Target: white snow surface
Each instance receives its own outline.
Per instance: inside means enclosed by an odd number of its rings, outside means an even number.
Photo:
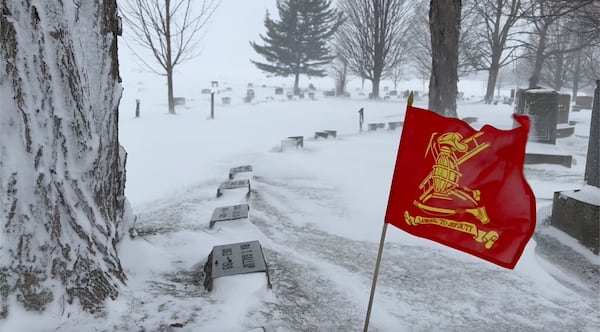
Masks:
[[[352,99],[325,98],[320,90],[316,100],[287,100],[274,95],[275,85],[290,89],[291,79],[268,79],[250,67],[248,52],[239,52],[231,45],[257,40],[267,2],[236,2],[258,28],[236,29],[235,41],[220,43],[208,37],[203,60],[180,68],[175,92],[186,99],[186,106],[178,106],[176,115],[167,114],[165,83],[162,78],[143,73],[127,62],[131,57],[121,48],[124,93],[120,108],[120,142],[128,152],[126,194],[137,217],[137,237],[124,239],[118,251],[128,279],[117,300],[106,302],[106,312],[94,315],[53,307],[42,314],[27,313],[14,304],[7,320],[0,321],[1,332],[76,331],[261,331],[349,331],[362,331],[401,129],[359,133],[357,111],[364,106],[366,123],[403,121],[406,100],[368,101],[358,93],[368,94],[368,87],[359,92],[360,81],[351,81]],[[436,243],[408,235],[392,226],[388,229],[370,324],[370,331],[596,331],[600,328],[598,284],[591,288],[588,281],[539,254],[537,242],[532,238],[515,270],[507,270]],[[597,270],[600,260],[569,236],[547,224],[554,191],[582,189],[591,111],[582,110],[569,116],[577,122],[574,136],[558,140],[557,147],[574,156],[572,168],[555,165],[525,165],[525,175],[536,194],[538,209],[537,230],[582,255]],[[258,239],[263,247],[273,288],[267,289],[265,273],[216,278],[212,293],[203,289],[202,267],[213,246]],[[490,124],[502,129],[512,129],[512,106],[463,102],[458,105],[459,117],[477,117],[474,128]],[[217,186],[227,180],[229,168],[249,164],[255,168],[249,176],[253,191],[247,200],[243,189],[227,190],[221,198],[216,197]],[[244,203],[250,204],[249,220],[221,222],[209,230],[209,219],[216,207]],[[215,79],[219,80],[219,91],[231,86],[232,92],[215,94],[215,118],[210,120],[210,95],[199,93]],[[482,82],[462,79],[458,88],[468,96],[481,95]],[[304,135],[304,148],[281,148],[282,139]],[[252,104],[242,104],[242,98],[250,81],[258,96]],[[227,35],[233,20],[215,20],[212,27]],[[336,139],[313,139],[314,131],[337,130]],[[425,85],[419,80],[403,81],[397,90],[417,89]],[[210,63],[229,53],[230,70]],[[334,87],[331,78],[309,81],[326,90]],[[141,100],[141,118],[134,118],[135,102]],[[222,105],[221,96],[232,96],[232,105]],[[226,13],[233,2],[225,1],[219,10]],[[426,107],[426,100],[417,99],[416,106]],[[200,76],[195,65],[211,75]],[[309,80],[302,78],[301,85],[308,85]]]
[[[14,310],[0,327],[2,331],[245,331],[264,326],[267,331],[345,331],[363,328],[377,250],[401,129],[359,133],[357,110],[365,107],[365,123],[403,121],[405,100],[371,101],[359,98],[345,99],[325,98],[318,94],[318,100],[267,101],[266,96],[273,95],[274,87],[256,88],[258,103],[242,104],[240,95],[232,105],[216,104],[215,119],[210,119],[209,95],[196,95],[183,107],[177,107],[177,115],[168,115],[166,105],[156,95],[162,84],[149,83],[140,118],[134,118],[124,102],[121,108],[120,139],[128,153],[126,194],[138,218],[136,225],[139,236],[122,242],[118,251],[129,279],[118,300],[107,303],[107,313],[100,317],[77,312],[61,312],[59,307],[40,316]],[[370,325],[371,331],[481,331],[504,330],[541,331],[561,330],[594,331],[598,328],[598,295],[577,290],[588,287],[578,276],[536,254],[536,242],[531,240],[515,270],[506,270],[427,240],[416,238],[389,226]],[[544,224],[554,191],[582,189],[587,139],[574,136],[559,140],[560,149],[573,153],[573,168],[554,165],[527,165],[524,171],[538,199],[539,228],[574,250],[588,251],[570,237]],[[217,278],[212,292],[203,290],[201,268],[213,246],[259,239],[269,268],[273,289],[267,289],[265,273]],[[512,127],[511,106],[464,103],[459,105],[459,117],[477,116],[476,129],[488,123],[505,130]],[[216,188],[227,179],[229,168],[249,164],[255,168],[251,174],[240,173],[251,180],[252,192],[247,201],[244,189],[226,190],[221,198],[216,198]],[[250,204],[250,219],[217,223],[213,229],[207,228],[214,208],[241,203]],[[280,150],[283,138],[304,135],[304,148]],[[337,139],[313,139],[315,130],[337,130]],[[579,120],[577,126],[589,128],[589,110],[571,114]],[[586,259],[597,266],[599,257],[588,252]],[[234,87],[231,95],[242,94],[245,88]],[[425,100],[418,100],[416,106],[425,107]],[[179,322],[183,327],[168,326]]]

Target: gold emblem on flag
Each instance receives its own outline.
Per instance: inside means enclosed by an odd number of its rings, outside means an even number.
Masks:
[[[479,143],[478,140],[485,132],[478,132],[469,137],[465,138],[458,132],[449,132],[441,134],[436,132],[432,134],[425,154],[426,158],[430,153],[434,160],[431,171],[419,185],[423,193],[412,202],[421,210],[431,216],[411,216],[406,210],[405,217],[407,223],[415,226],[425,224],[434,225],[473,235],[475,242],[484,243],[485,249],[490,249],[498,238],[498,233],[494,231],[486,231],[479,229],[475,223],[464,221],[460,221],[444,218],[459,215],[470,214],[483,226],[490,222],[485,206],[480,205],[481,193],[478,189],[461,186],[459,182],[463,175],[460,170],[460,166],[489,147],[489,143]],[[436,202],[460,200],[463,207],[466,203],[472,207],[454,209],[437,206]]]

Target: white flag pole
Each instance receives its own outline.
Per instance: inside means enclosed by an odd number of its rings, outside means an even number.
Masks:
[[[370,318],[371,310],[373,302],[376,285],[380,264],[387,227],[388,223],[384,222],[384,225],[382,231],[376,262],[373,279],[370,296],[368,306],[364,327],[363,331],[366,332],[368,331],[369,322]]]

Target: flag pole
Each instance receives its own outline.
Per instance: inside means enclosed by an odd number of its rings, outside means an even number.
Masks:
[[[370,295],[366,316],[363,332],[368,332],[369,321],[373,302],[379,270],[385,239],[388,223],[384,222],[376,261],[373,279]],[[414,98],[413,91],[411,91],[408,97],[407,102],[407,106],[412,106]]]
[[[386,232],[388,224],[386,221],[384,224],[382,231],[376,262],[373,279],[370,295],[367,312],[363,331],[366,332],[368,331],[370,317],[374,296],[377,280],[380,264],[381,259],[382,255]]]

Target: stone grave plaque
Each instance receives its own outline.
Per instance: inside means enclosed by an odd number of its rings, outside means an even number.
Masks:
[[[209,228],[212,228],[216,222],[222,221],[235,220],[239,219],[248,218],[249,204],[241,204],[239,205],[227,206],[223,207],[219,207],[215,209],[210,220]]]
[[[253,171],[253,167],[250,165],[243,165],[245,166],[234,167],[236,168],[231,168],[229,172],[229,178],[230,180],[233,179],[236,174],[246,172],[251,172]]]
[[[247,187],[248,189],[248,194],[250,194],[251,187],[250,185],[250,181],[247,179],[243,179],[241,180],[235,180],[224,182],[221,184],[217,190],[217,197],[219,197],[223,194],[222,191],[228,189],[233,189]]]
[[[212,282],[214,278],[248,273],[265,272],[267,276],[268,287],[271,287],[267,266],[260,243],[256,241],[244,242],[224,245],[214,246],[204,267],[205,277],[204,285],[207,290],[212,290]]]

